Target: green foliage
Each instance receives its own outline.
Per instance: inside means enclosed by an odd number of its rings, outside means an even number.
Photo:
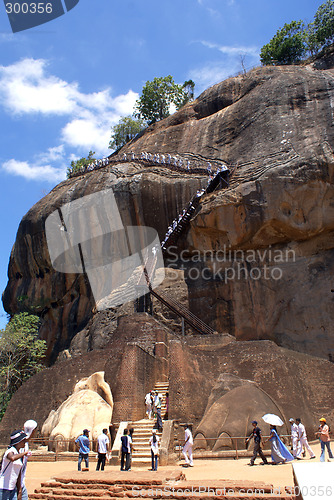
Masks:
[[[43,368],[41,361],[45,355],[46,347],[46,342],[38,339],[39,317],[25,313],[20,313],[13,317],[4,330],[0,330],[0,418],[2,418],[10,398],[23,382]]]
[[[177,110],[193,98],[194,87],[195,83],[190,80],[182,85],[176,84],[172,76],[169,75],[165,77],[155,78],[151,81],[147,81],[143,88],[141,97],[136,101],[135,114],[136,117],[144,119],[150,124],[167,117],[170,113],[170,106],[174,105]]]
[[[314,19],[314,28],[315,40],[322,46],[326,46],[332,44],[334,40],[334,0],[328,0],[320,6],[316,12]]]
[[[130,141],[140,132],[145,128],[145,122],[141,119],[134,119],[130,116],[122,117],[119,121],[119,123],[111,128],[112,132],[111,139],[109,143],[109,149],[118,149],[125,145],[126,143]]]
[[[307,49],[306,39],[307,41],[307,35],[305,31],[303,21],[292,21],[292,22],[283,26],[283,28],[279,29],[276,34],[269,43],[263,46],[261,50],[260,57],[262,64],[267,65],[282,65],[295,63],[301,60],[306,53]]]
[[[86,167],[95,160],[94,156],[95,152],[90,151],[87,158],[85,157],[80,158],[80,159],[75,161],[71,161],[71,165],[67,170],[67,178],[68,178],[74,173],[78,171],[83,167]]]

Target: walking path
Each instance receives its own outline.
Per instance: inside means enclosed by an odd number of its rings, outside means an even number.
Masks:
[[[165,477],[177,471],[182,471],[185,475],[187,482],[196,481],[197,485],[203,481],[203,485],[210,484],[213,480],[216,484],[219,480],[234,481],[241,484],[244,481],[271,484],[276,488],[288,486],[293,486],[293,476],[291,463],[274,466],[269,465],[265,466],[256,465],[252,467],[247,466],[249,459],[244,458],[237,460],[194,460],[194,468],[184,468],[180,465],[162,467],[158,467],[158,473],[164,473]],[[91,472],[77,473],[77,462],[72,462],[32,462],[28,464],[26,482],[28,493],[33,493],[36,488],[39,488],[41,483],[64,474],[68,477],[81,477],[86,480],[90,478],[101,479],[105,479],[114,478],[120,474],[119,466],[107,466],[104,472],[98,472],[94,471],[96,463],[91,463]],[[147,467],[136,467],[133,471],[122,473],[125,480],[140,480],[147,477],[154,479],[156,472],[149,472]],[[307,459],[298,462],[298,464],[307,463],[315,463],[319,462],[320,452],[320,444],[316,443],[311,445],[316,454],[317,458],[311,461]],[[257,459],[256,464],[261,462]]]

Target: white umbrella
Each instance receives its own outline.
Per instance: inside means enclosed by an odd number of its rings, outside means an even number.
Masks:
[[[262,418],[265,422],[271,425],[280,426],[284,425],[284,423],[280,418],[280,417],[274,414],[265,414]]]

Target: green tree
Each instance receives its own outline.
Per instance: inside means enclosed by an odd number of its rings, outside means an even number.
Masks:
[[[318,43],[322,46],[326,46],[332,44],[334,41],[334,0],[328,0],[320,6],[316,12],[314,19],[314,26],[315,38]]]
[[[80,159],[75,161],[71,161],[71,165],[67,170],[67,178],[71,177],[72,174],[78,171],[83,167],[86,167],[95,160],[94,156],[95,152],[90,151],[87,158],[85,157],[80,158]]]
[[[140,132],[145,128],[146,124],[142,119],[134,119],[130,116],[122,117],[119,121],[119,123],[111,128],[112,132],[111,139],[109,143],[109,149],[118,149],[125,145],[126,143],[130,141]]]
[[[135,117],[145,119],[150,124],[167,117],[170,113],[170,108],[172,104],[178,109],[179,109],[190,100],[193,98],[194,83],[190,80],[183,85],[176,84],[172,76],[170,75],[165,77],[155,78],[152,81],[147,81],[143,88],[141,97],[136,101],[135,112]]]
[[[298,62],[305,56],[307,49],[307,34],[304,28],[304,23],[301,21],[292,21],[292,22],[283,26],[283,28],[279,29],[276,34],[269,43],[263,46],[261,50],[260,57],[262,64],[267,65],[279,65],[292,64]]]
[[[3,415],[10,399],[14,393],[24,381],[42,369],[43,366],[41,362],[45,355],[46,347],[46,341],[38,339],[39,319],[37,316],[26,313],[19,313],[13,317],[4,330],[0,330],[0,420]]]

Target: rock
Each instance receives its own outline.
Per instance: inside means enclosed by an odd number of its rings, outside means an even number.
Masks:
[[[250,341],[231,341],[227,338],[208,336],[202,340],[201,336],[185,337],[180,341],[172,340],[169,345],[170,372],[169,401],[170,419],[193,422],[195,432],[199,425],[205,425],[205,436],[218,437],[219,432],[230,433],[240,436],[247,435],[250,421],[255,418],[260,421],[259,416],[271,412],[279,414],[286,425],[291,417],[295,419],[299,416],[306,427],[310,441],[313,437],[320,417],[325,414],[329,421],[334,418],[334,413],[331,402],[334,397],[334,388],[332,381],[334,374],[334,365],[329,361],[279,347],[273,342],[268,340]],[[233,416],[239,415],[236,422],[232,424]],[[250,392],[247,396],[247,386]]]
[[[194,441],[194,448],[209,449],[216,451],[223,449],[230,448],[235,449],[236,441],[238,449],[244,448],[244,441],[245,437],[250,435],[252,429],[251,421],[256,420],[264,431],[263,435],[269,435],[269,425],[263,422],[262,416],[269,412],[278,415],[284,422],[284,418],[279,408],[267,393],[255,383],[248,380],[244,380],[234,375],[225,373],[220,375],[216,384],[213,388],[211,392],[206,410],[203,417],[196,430]],[[289,423],[286,421],[284,427],[279,428],[280,434],[288,434]],[[238,440],[232,439],[238,435]]]
[[[197,262],[184,263],[180,257],[176,265],[184,270],[189,293],[190,310],[219,332],[227,331],[242,340],[271,339],[281,346],[333,360],[334,336],[332,331],[334,299],[330,291],[332,287],[334,213],[331,201],[333,197],[334,131],[332,127],[334,83],[333,69],[317,70],[310,66],[258,67],[247,73],[220,83],[203,92],[197,99],[166,119],[153,125],[125,147],[123,151],[139,153],[143,151],[190,155],[205,162],[219,160],[229,164],[232,176],[229,189],[218,191],[204,197],[191,222],[188,233],[180,238],[178,251],[185,249],[188,255],[197,257]],[[38,313],[42,318],[41,337],[47,341],[49,361],[53,362],[60,351],[68,349],[74,336],[86,327],[93,314],[94,304],[89,284],[82,275],[55,273],[51,266],[44,234],[44,223],[47,216],[64,203],[104,189],[113,189],[123,218],[127,224],[146,225],[157,229],[161,239],[174,217],[184,208],[194,192],[207,181],[207,176],[174,172],[163,166],[149,166],[129,161],[100,169],[63,182],[31,209],[21,222],[9,265],[9,282],[3,296],[4,307],[11,315],[23,308]],[[218,252],[227,254],[227,261],[218,264],[219,275],[208,254],[216,257]],[[82,333],[74,349],[81,349],[90,342],[90,334]],[[228,251],[254,252],[253,260],[232,255],[230,260]],[[280,252],[283,257],[279,262],[270,259],[269,251]],[[192,269],[206,272],[195,281],[191,276]],[[240,279],[230,277],[241,263]],[[96,347],[102,347],[106,339],[96,336]]]
[[[57,273],[52,269],[44,229],[46,218],[63,204],[98,191],[112,189],[115,194],[121,216],[127,225],[141,225],[155,228],[162,239],[171,220],[178,215],[179,208],[185,206],[193,195],[203,185],[204,175],[193,175],[190,179],[180,174],[160,168],[143,166],[130,163],[107,167],[61,183],[31,209],[20,223],[15,244],[13,248],[9,265],[9,283],[3,295],[4,308],[14,314],[23,308],[41,316],[42,324],[40,331],[40,337],[46,341],[48,346],[47,357],[52,363],[60,351],[68,349],[74,336],[85,328],[92,317],[95,306],[89,283],[83,275]],[[103,347],[104,339],[96,339],[98,347]],[[159,199],[165,201],[159,206]],[[80,342],[85,342],[84,334]],[[131,306],[133,312],[133,302]]]

